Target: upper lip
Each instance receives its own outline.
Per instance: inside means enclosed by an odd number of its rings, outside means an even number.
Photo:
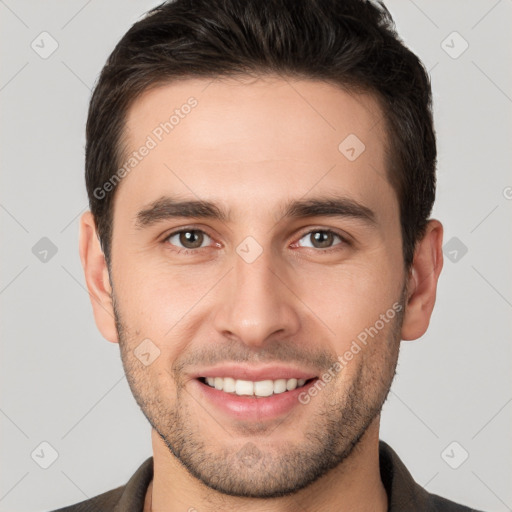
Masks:
[[[197,370],[194,371],[193,378],[212,377],[230,377],[236,380],[260,381],[267,380],[289,379],[294,378],[307,380],[316,377],[315,373],[309,370],[303,369],[296,367],[280,365],[269,365],[265,366],[243,365],[224,364]]]

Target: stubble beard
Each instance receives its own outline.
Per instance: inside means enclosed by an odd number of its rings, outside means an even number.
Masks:
[[[379,414],[388,395],[395,373],[398,356],[403,313],[403,308],[376,337],[368,343],[349,365],[361,358],[357,371],[343,389],[338,389],[339,378],[326,385],[308,405],[300,405],[304,410],[300,411],[301,425],[284,418],[279,425],[264,423],[253,425],[240,423],[224,425],[226,432],[224,444],[208,437],[208,414],[177,377],[175,401],[170,400],[170,393],[160,392],[151,379],[151,374],[132,353],[138,341],[128,335],[129,329],[122,321],[114,299],[114,310],[122,361],[129,385],[137,403],[148,420],[173,455],[191,474],[211,489],[230,496],[257,498],[275,498],[293,494],[316,481],[330,470],[341,465],[351,454],[369,427]],[[302,438],[297,441],[282,441],[292,437],[285,432],[296,434],[297,430],[302,431]],[[204,418],[199,418],[191,411],[193,407],[200,410]],[[377,347],[383,343],[386,349],[380,351],[381,358],[377,357]],[[217,425],[222,422],[209,411],[212,415],[211,420]],[[272,436],[279,435],[279,443],[272,443]],[[402,292],[400,304],[404,305]]]

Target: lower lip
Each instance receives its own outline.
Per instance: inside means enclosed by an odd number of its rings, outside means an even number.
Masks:
[[[300,394],[308,391],[309,387],[315,384],[317,379],[312,380],[301,387],[294,390],[272,395],[268,397],[242,396],[218,390],[204,383],[195,378],[193,382],[198,387],[198,391],[210,402],[215,406],[232,417],[242,420],[249,421],[263,421],[273,419],[289,413],[296,407],[302,405],[298,398]]]

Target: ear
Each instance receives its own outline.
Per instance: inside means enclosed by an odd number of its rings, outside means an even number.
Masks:
[[[112,289],[110,283],[107,264],[99,242],[94,218],[91,212],[87,211],[82,216],[80,222],[80,235],[79,246],[81,262],[84,270],[87,287],[90,297],[96,324],[103,337],[112,343],[117,343],[118,339],[115,321],[112,298]]]
[[[426,331],[428,327],[435,302],[438,279],[443,266],[442,242],[443,236],[443,225],[438,221],[433,219],[428,222],[425,234],[417,243],[412,264],[409,273],[407,283],[407,294],[404,319],[401,334],[402,340],[413,340],[422,336]]]

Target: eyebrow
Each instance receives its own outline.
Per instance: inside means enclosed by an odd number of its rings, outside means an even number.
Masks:
[[[165,196],[147,205],[136,214],[135,224],[138,229],[146,228],[165,220],[176,218],[197,218],[218,220],[227,223],[232,221],[229,212],[212,202],[204,200],[181,200],[177,197]],[[283,206],[280,211],[279,220],[290,218],[303,218],[321,216],[329,217],[350,218],[360,220],[369,225],[376,225],[376,215],[371,209],[350,198],[336,196],[334,197],[318,197],[305,200],[293,200]]]

